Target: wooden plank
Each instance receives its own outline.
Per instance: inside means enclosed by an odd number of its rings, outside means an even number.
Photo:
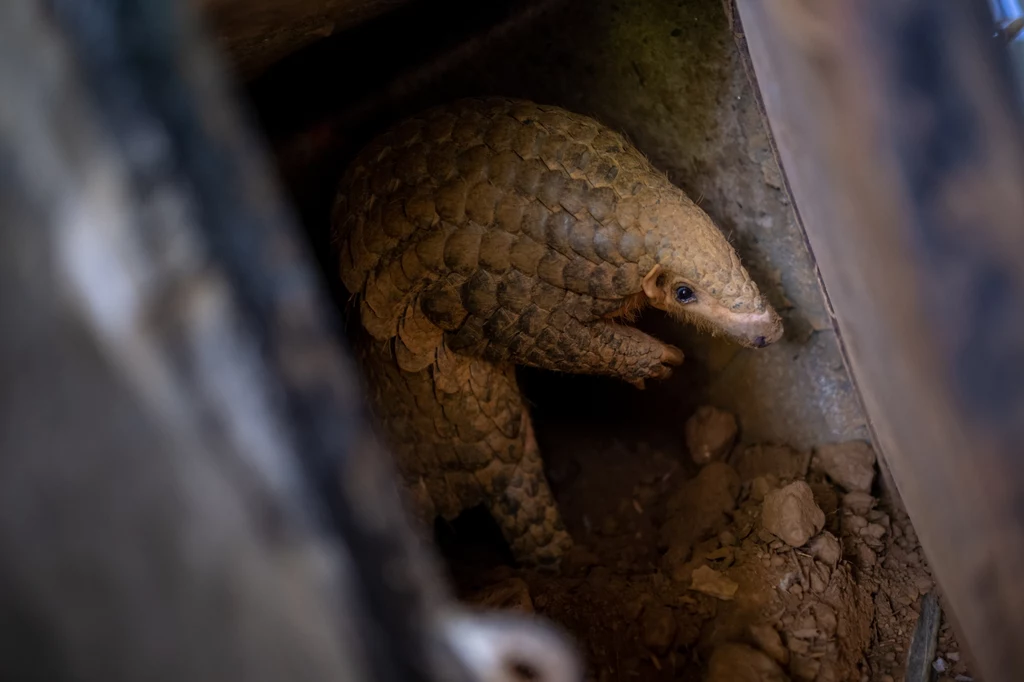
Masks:
[[[484,652],[505,642],[482,618],[461,616],[440,574],[438,560],[413,533],[401,506],[388,455],[373,435],[354,367],[332,329],[333,314],[260,148],[231,95],[219,64],[179,2],[0,2],[0,377],[0,679],[67,681],[243,681],[462,682],[477,678],[464,664],[451,626],[484,626]],[[504,637],[525,637],[562,661],[565,644],[524,620],[511,624]]]
[[[1024,659],[1018,650],[1024,636],[1024,411],[1024,146],[1006,58],[991,41],[982,3],[954,3],[929,0],[821,2],[737,0],[756,76],[787,179],[835,312],[844,345],[880,447],[928,557],[984,678],[990,682],[1024,680]]]
[[[237,294],[201,233],[244,213],[253,196],[216,218],[196,210],[194,175],[176,162],[186,144],[168,134],[168,114],[141,94],[149,84],[172,88],[185,79],[217,73],[202,44],[158,3],[142,3],[151,15],[113,14],[130,3],[72,3],[0,3],[0,284],[0,640],[0,678],[14,680],[200,682],[350,679],[356,682],[374,680],[359,633],[365,621],[346,595],[363,593],[344,566],[334,538],[315,518],[314,505],[287,437],[280,407],[268,399],[274,390],[232,299]],[[179,89],[174,114],[196,104],[218,121],[235,117],[214,78],[216,97],[192,99]],[[226,172],[208,189],[234,195],[238,172]],[[131,58],[139,43],[152,47],[149,60]],[[104,44],[83,56],[91,39]]]

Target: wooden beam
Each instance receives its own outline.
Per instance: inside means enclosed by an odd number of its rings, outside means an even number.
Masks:
[[[1024,145],[1007,58],[992,41],[983,4],[926,0],[827,2],[737,0],[737,6],[768,117],[790,187],[834,310],[848,357],[877,438],[934,571],[985,680],[1013,682],[1024,678],[1024,485],[1024,190]]]
[[[446,624],[459,617],[433,554],[415,537],[402,509],[389,460],[369,426],[357,374],[333,330],[334,315],[255,137],[232,99],[220,64],[180,2],[51,0],[0,4],[0,377],[0,679],[103,682],[251,681],[460,682],[473,679],[454,649]],[[539,636],[524,620],[510,635]]]

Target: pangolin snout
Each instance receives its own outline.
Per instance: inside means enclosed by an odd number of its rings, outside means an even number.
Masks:
[[[758,325],[760,329],[756,330],[752,345],[756,348],[763,348],[774,343],[782,338],[783,334],[783,325],[781,317],[772,307],[768,306],[762,315]]]
[[[759,349],[770,345],[781,339],[783,332],[782,318],[771,307],[767,307],[762,313],[734,315],[730,321],[724,325],[731,336],[742,345]]]

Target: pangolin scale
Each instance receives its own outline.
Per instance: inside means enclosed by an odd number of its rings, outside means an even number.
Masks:
[[[438,515],[450,519],[478,503],[488,506],[518,561],[554,565],[571,544],[548,486],[526,408],[514,377],[515,364],[565,372],[614,376],[641,386],[645,379],[667,377],[683,353],[623,323],[633,311],[648,305],[750,346],[765,346],[781,337],[781,323],[710,218],[618,134],[587,117],[521,100],[491,98],[463,100],[411,117],[372,141],[356,158],[343,177],[331,220],[342,282],[357,299],[364,333],[358,348],[370,389],[372,406],[396,452],[414,511],[426,522]]]

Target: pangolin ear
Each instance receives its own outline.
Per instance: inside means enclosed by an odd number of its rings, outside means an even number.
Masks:
[[[644,293],[652,303],[660,303],[664,300],[665,293],[658,285],[658,276],[662,269],[660,264],[656,264],[642,280],[642,289]]]

